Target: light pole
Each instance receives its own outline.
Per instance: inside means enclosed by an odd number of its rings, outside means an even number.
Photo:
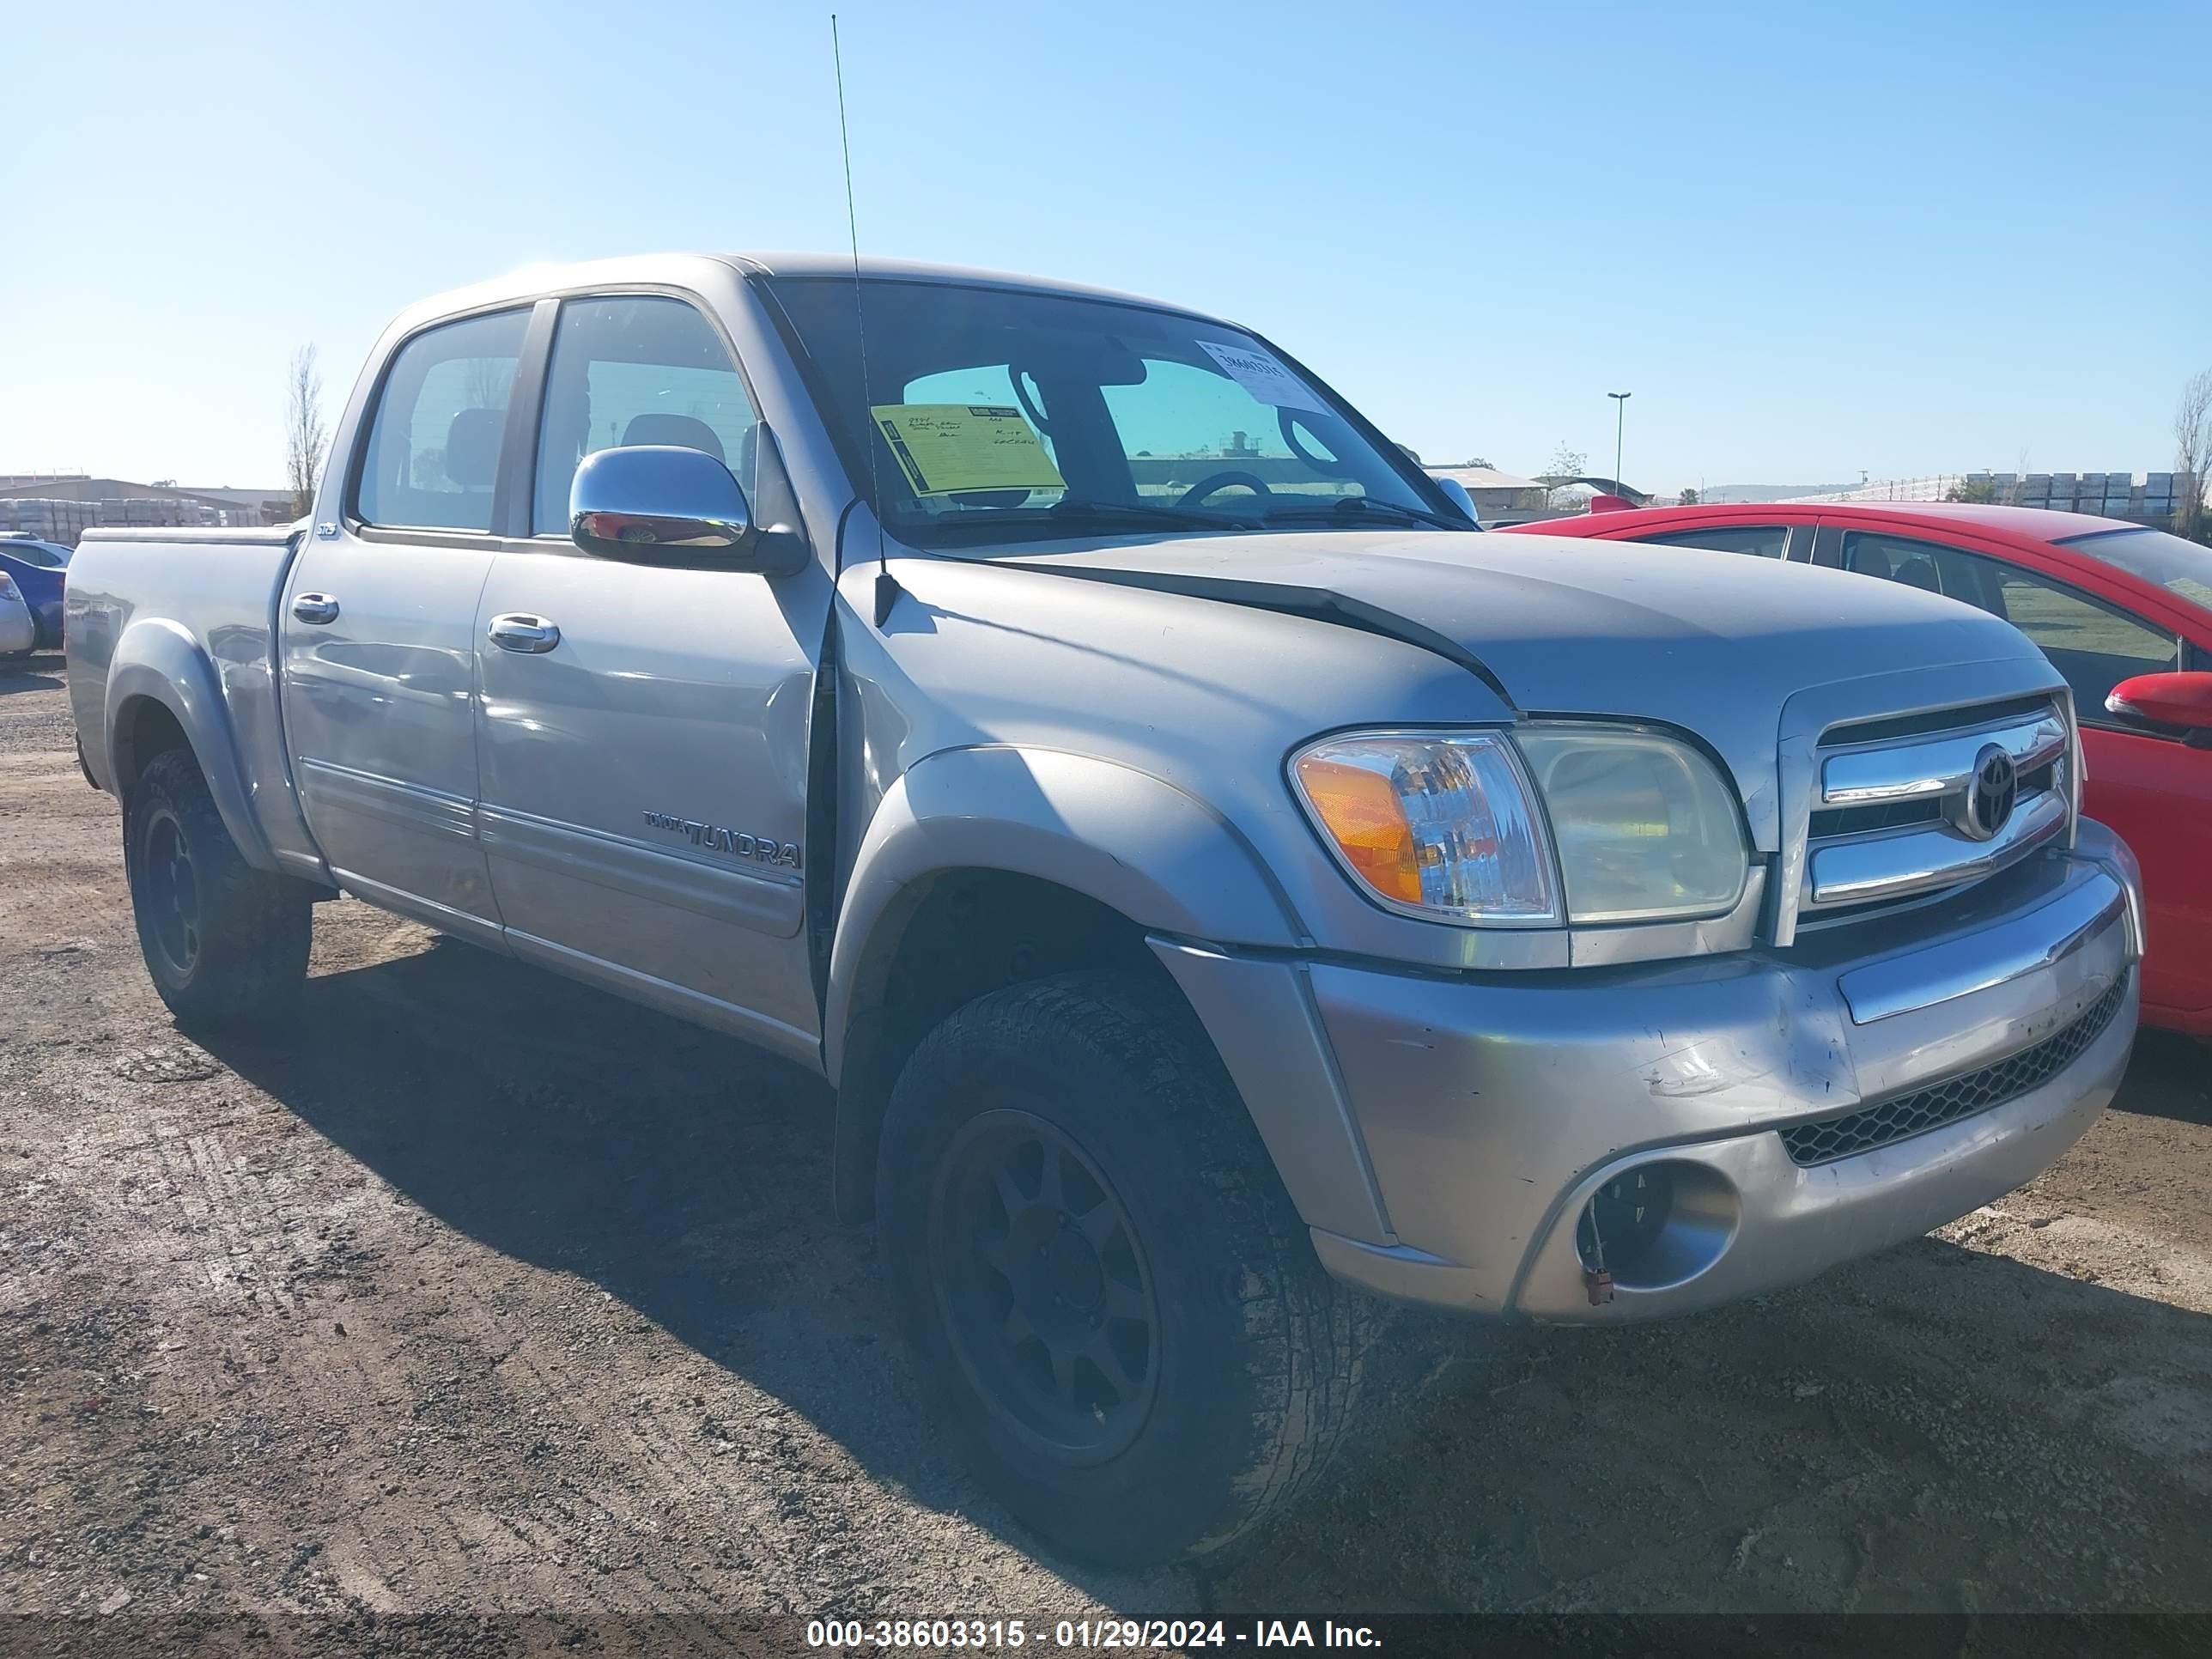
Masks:
[[[1616,402],[1617,416],[1615,471],[1613,477],[1617,488],[1621,483],[1622,440],[1625,430],[1625,407],[1626,400],[1633,394],[1629,392],[1612,392],[1606,394]]]

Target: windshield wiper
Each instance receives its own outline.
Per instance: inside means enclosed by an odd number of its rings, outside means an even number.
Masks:
[[[1327,503],[1299,504],[1272,508],[1263,515],[1262,523],[1286,521],[1297,518],[1359,516],[1370,514],[1389,514],[1403,522],[1420,522],[1450,530],[1472,530],[1480,527],[1464,520],[1423,509],[1370,496],[1346,496]]]
[[[1045,510],[1048,517],[1055,521],[1150,526],[1212,529],[1251,529],[1258,526],[1254,520],[1152,502],[1109,501],[1067,497]]]

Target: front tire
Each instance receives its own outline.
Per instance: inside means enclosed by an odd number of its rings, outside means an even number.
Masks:
[[[878,1180],[881,1248],[894,1299],[935,1378],[983,1486],[1022,1522],[1072,1555],[1120,1566],[1146,1565],[1213,1551],[1243,1535],[1310,1485],[1342,1444],[1362,1402],[1365,1353],[1381,1309],[1325,1274],[1242,1102],[1194,1018],[1171,987],[1127,975],[1083,973],[1006,988],[967,1005],[924,1040],[902,1072],[888,1108]]]
[[[222,821],[200,769],[189,750],[172,749],[155,757],[131,788],[125,814],[126,867],[141,951],[158,994],[181,1026],[217,1027],[248,1024],[278,1019],[295,1005],[307,971],[312,931],[312,897],[300,883],[256,869],[245,861]]]

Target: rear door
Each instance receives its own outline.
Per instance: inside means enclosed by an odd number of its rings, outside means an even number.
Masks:
[[[330,866],[343,884],[368,897],[489,943],[499,940],[498,919],[474,819],[478,786],[474,708],[477,604],[492,564],[512,397],[532,309],[526,305],[442,322],[420,331],[393,352],[371,406],[339,514],[313,526],[281,603],[283,707],[303,813]]]
[[[581,456],[617,445],[680,445],[714,455],[757,501],[757,409],[728,339],[705,307],[687,295],[660,292],[580,295],[562,302],[544,373],[528,549],[512,544],[493,561],[477,642],[482,677],[483,820],[491,881],[514,951],[793,1053],[811,1053],[819,1037],[805,922],[804,856],[809,720],[830,588],[819,567],[788,577],[619,562],[582,552],[568,537],[568,489]]]

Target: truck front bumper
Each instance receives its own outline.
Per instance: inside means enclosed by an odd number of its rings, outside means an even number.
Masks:
[[[1332,1273],[1383,1294],[1455,1309],[1603,1323],[1672,1316],[1789,1285],[1954,1218],[2034,1177],[2077,1139],[2114,1095],[2136,1032],[2141,896],[2133,857],[2102,827],[2084,822],[2077,850],[2035,861],[1947,907],[1803,938],[1791,951],[1555,973],[1421,976],[1332,962],[1266,963],[1178,945],[1160,950],[1215,1037]],[[1301,1042],[1311,1036],[1352,1156],[1326,1173],[1313,1145],[1334,1129],[1327,1103],[1285,1092]],[[1592,1301],[1590,1205],[1603,1193],[1613,1296]],[[1293,975],[1305,1030],[1275,976]]]

